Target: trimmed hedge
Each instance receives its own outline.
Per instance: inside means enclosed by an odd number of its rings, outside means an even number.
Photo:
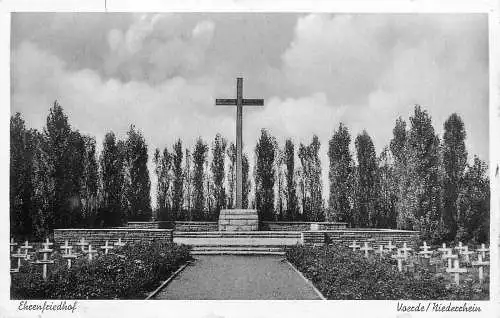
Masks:
[[[169,243],[142,243],[133,245],[128,245],[116,250],[111,254],[99,256],[91,262],[84,258],[80,258],[73,262],[71,269],[67,269],[67,263],[58,252],[53,254],[54,264],[49,266],[47,281],[42,280],[41,266],[27,263],[21,267],[20,273],[11,274],[11,299],[144,299],[147,292],[150,292],[182,265],[191,259],[190,251],[188,246]]]
[[[433,300],[446,299],[451,300],[488,299],[488,293],[475,289],[472,285],[468,284],[459,287],[449,286],[442,277],[437,276],[423,267],[416,267],[414,272],[406,272],[400,273],[397,269],[395,260],[388,258],[381,259],[377,258],[367,259],[362,255],[344,247],[324,246],[320,247],[297,246],[287,249],[286,258],[299,269],[321,292],[327,299],[348,300],[354,299],[375,300],[397,300],[401,299],[412,300]]]

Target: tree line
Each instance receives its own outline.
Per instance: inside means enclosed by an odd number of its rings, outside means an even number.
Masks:
[[[466,133],[464,124],[459,115],[453,114],[446,120],[442,140],[435,132],[429,114],[417,104],[408,124],[401,118],[397,118],[390,143],[378,155],[368,132],[362,131],[354,140],[355,154],[351,153],[351,136],[348,128],[341,122],[328,141],[328,172],[329,190],[324,200],[319,138],[314,135],[310,143],[295,145],[291,138],[286,139],[282,147],[268,130],[263,129],[255,147],[255,161],[251,172],[247,153],[243,155],[243,208],[257,208],[261,221],[344,221],[351,227],[397,228],[420,231],[423,239],[436,242],[456,240],[484,242],[489,238],[489,182],[486,163],[475,156],[470,164],[465,144]],[[198,137],[192,149],[185,148],[180,138],[170,147],[155,150],[153,160],[156,183],[156,209],[152,210],[150,195],[151,185],[148,167],[148,148],[142,133],[132,125],[124,140],[118,140],[113,131],[106,134],[100,156],[96,152],[95,139],[72,129],[61,106],[56,102],[50,110],[43,131],[27,129],[20,113],[11,117],[10,209],[13,235],[43,237],[52,229],[60,227],[117,226],[133,220],[217,220],[220,210],[235,207],[236,147],[218,133],[210,143]]]

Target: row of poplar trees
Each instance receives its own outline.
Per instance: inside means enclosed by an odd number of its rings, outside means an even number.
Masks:
[[[351,153],[351,138],[348,128],[341,123],[328,141],[329,191],[324,200],[319,137],[313,136],[309,144],[300,143],[297,150],[292,139],[286,139],[282,148],[269,131],[263,129],[255,147],[255,161],[251,173],[247,154],[243,154],[243,208],[257,208],[261,220],[312,221],[344,221],[351,227],[397,228],[419,230],[424,238],[431,241],[472,240],[480,242],[488,240],[489,224],[489,183],[486,164],[475,156],[469,164],[465,142],[466,134],[463,120],[456,114],[452,114],[445,123],[442,141],[435,132],[429,114],[417,105],[407,124],[401,117],[396,122],[390,142],[377,156],[372,139],[365,130],[354,139],[355,155]],[[148,167],[148,149],[143,135],[132,125],[124,140],[119,140],[112,131],[104,137],[101,154],[97,155],[95,139],[72,129],[62,108],[56,102],[51,109],[43,131],[27,129],[20,113],[11,117],[10,208],[12,235],[41,238],[55,228],[100,226],[119,226],[128,221],[149,220],[153,217],[162,220],[217,220],[220,209],[234,207],[236,148],[218,133],[209,145],[199,137],[191,150],[183,147],[182,139],[177,140],[171,148],[156,149],[153,158],[156,182],[156,209],[152,212],[150,195],[151,185]]]
[[[95,139],[71,128],[67,115],[56,101],[47,116],[46,124],[42,131],[27,128],[20,113],[11,116],[10,125],[10,224],[11,234],[17,238],[38,239],[46,237],[55,228],[116,226],[122,224],[127,220],[145,220],[151,217],[150,194],[150,180],[147,165],[147,146],[141,133],[131,126],[125,141],[118,140],[112,132],[106,134],[101,155],[97,156]]]

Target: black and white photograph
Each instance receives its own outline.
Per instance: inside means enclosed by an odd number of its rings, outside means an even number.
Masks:
[[[453,305],[467,312],[479,312],[496,292],[490,282],[495,273],[497,241],[491,237],[498,225],[492,213],[491,179],[498,166],[490,160],[491,111],[491,12],[384,12],[242,11],[124,12],[11,12],[9,39],[10,92],[9,175],[8,251],[10,284],[7,293],[21,315],[32,304],[45,310],[78,311],[78,303],[90,300],[141,300],[161,306],[165,300],[319,300],[392,300],[394,314],[416,311],[453,311]]]

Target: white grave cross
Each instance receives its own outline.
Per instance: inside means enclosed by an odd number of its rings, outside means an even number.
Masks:
[[[364,251],[365,257],[368,258],[369,256],[369,251],[374,249],[370,247],[369,247],[367,242],[364,242],[364,246],[359,250]]]
[[[18,245],[17,244],[14,240],[14,238],[11,238],[10,243],[10,252],[12,253],[14,252],[14,248]]]
[[[72,259],[78,258],[77,257],[77,255],[72,253],[72,246],[69,246],[65,253],[65,254],[62,255],[63,258],[67,259],[68,268],[71,268],[72,263]]]
[[[486,248],[485,244],[483,242],[481,245],[481,248],[477,249],[477,252],[481,253],[483,259],[486,259],[486,252],[490,251],[488,250],[490,249]]]
[[[359,244],[356,244],[356,240],[353,240],[352,244],[348,246],[348,247],[352,249],[353,252],[357,252],[355,251],[361,247]]]
[[[43,244],[44,248],[38,251],[43,254],[43,259],[41,260],[37,260],[35,263],[35,264],[42,265],[42,276],[44,280],[47,278],[47,265],[50,264],[54,263],[54,261],[48,259],[48,254],[52,253],[53,250],[48,248],[47,247],[46,243],[45,243]]]
[[[401,252],[402,250],[405,258],[406,260],[408,257],[408,252],[413,250],[412,248],[408,247],[407,248],[407,244],[405,241],[402,248],[400,248]]]
[[[65,244],[61,246],[60,245],[60,249],[62,249],[64,254],[68,254],[68,251],[72,249],[73,247],[70,245],[69,244],[68,240],[65,240]]]
[[[483,258],[481,254],[478,255],[478,260],[472,262],[472,265],[478,267],[478,271],[480,283],[483,283],[484,278],[483,267],[485,266],[489,266],[491,262],[483,260]]]
[[[403,268],[403,260],[407,259],[406,258],[404,255],[402,250],[398,249],[396,255],[392,255],[392,259],[393,258],[397,260],[398,271],[401,272],[402,272]]]
[[[85,253],[86,252],[85,250],[85,246],[89,245],[89,243],[84,240],[86,239],[82,237],[78,243],[75,244],[78,246],[80,246],[81,250],[81,251]]]
[[[108,253],[108,250],[113,249],[113,246],[107,244],[110,242],[107,240],[106,239],[105,244],[104,246],[100,246],[102,247],[100,248],[105,250],[105,255],[109,254]]]
[[[452,254],[452,250],[450,249],[448,249],[446,254],[442,258],[448,261],[448,266],[447,270],[452,268],[452,260],[458,260],[458,255],[454,254]]]
[[[424,241],[422,246],[419,248],[423,250],[418,253],[418,254],[423,256],[423,257],[427,259],[430,258],[433,253],[433,251],[429,249],[431,248],[425,243],[427,242]]]
[[[97,252],[97,250],[92,250],[92,246],[93,245],[89,244],[88,249],[88,257],[89,261],[92,261],[93,259],[93,254],[96,254]]]
[[[447,267],[446,272],[453,274],[454,274],[455,278],[455,284],[458,285],[459,285],[460,281],[460,279],[459,275],[462,273],[466,273],[468,269],[464,268],[460,268],[459,265],[459,260],[457,259],[454,260],[453,268],[448,268]]]
[[[115,244],[114,242],[114,245],[119,248],[125,246],[126,244],[127,243],[123,243],[121,240],[121,238],[118,238],[118,240]]]

